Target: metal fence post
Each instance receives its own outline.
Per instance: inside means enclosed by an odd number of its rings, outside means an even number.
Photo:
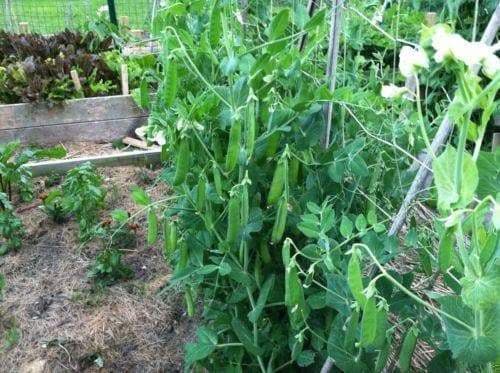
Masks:
[[[110,21],[112,23],[116,25],[118,25],[117,16],[116,12],[115,1],[113,0],[107,0],[109,13]]]

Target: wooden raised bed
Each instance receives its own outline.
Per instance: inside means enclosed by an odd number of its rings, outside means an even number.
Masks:
[[[28,144],[48,145],[68,141],[97,141],[102,142],[111,141],[132,134],[134,129],[146,123],[148,114],[137,107],[130,95],[125,96],[112,96],[69,100],[62,104],[50,108],[45,104],[22,104],[0,105],[0,142],[6,142],[18,139],[23,143]]]
[[[130,95],[123,95],[69,100],[63,104],[49,107],[45,104],[22,104],[0,105],[0,144],[18,139],[24,144],[51,145],[68,142],[96,142],[101,143],[110,142],[133,134],[135,129],[147,123],[148,113],[140,109],[135,103]],[[125,152],[117,154],[29,163],[35,177],[53,173],[62,173],[82,163],[89,161],[97,167],[102,167],[132,165],[146,165],[160,162],[160,149],[153,149]]]

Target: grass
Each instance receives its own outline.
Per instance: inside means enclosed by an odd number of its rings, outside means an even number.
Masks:
[[[0,29],[5,29],[15,31],[19,31],[19,22],[28,22],[30,31],[45,34],[53,33],[64,30],[65,28],[76,29],[80,28],[87,22],[92,19],[97,17],[97,10],[102,6],[107,4],[107,0],[0,0]],[[147,29],[153,0],[115,0],[117,16],[128,16],[131,29]]]

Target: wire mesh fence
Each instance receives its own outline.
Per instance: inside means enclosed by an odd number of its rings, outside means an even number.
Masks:
[[[65,28],[74,29],[79,29],[88,22],[100,16],[107,17],[106,6],[108,0],[0,0],[0,29],[15,32],[29,31],[44,34],[49,34],[64,30]],[[126,19],[130,28],[148,30],[151,19],[151,10],[156,2],[155,0],[115,0],[117,17],[122,20]]]

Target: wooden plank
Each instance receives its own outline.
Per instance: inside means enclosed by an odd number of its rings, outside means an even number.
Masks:
[[[75,167],[87,162],[91,163],[96,167],[115,167],[135,165],[136,166],[146,166],[160,163],[161,153],[161,149],[153,149],[155,150],[135,151],[125,152],[117,154],[94,156],[82,157],[70,159],[45,161],[28,163],[27,165],[30,169],[34,177],[43,176],[53,174],[63,174]]]
[[[93,142],[109,142],[126,136],[133,135],[135,129],[147,123],[147,116],[140,116],[142,117],[91,122],[62,124],[57,125],[33,127],[14,129],[0,130],[0,143],[12,141],[18,139],[24,144],[51,145],[63,142],[80,142],[84,141]]]
[[[130,95],[124,96],[112,96],[78,99],[70,100],[50,108],[45,104],[26,104],[0,105],[0,129],[7,129],[55,125],[82,122],[87,122],[102,121],[116,119],[124,119],[143,116],[148,114],[137,106]]]

